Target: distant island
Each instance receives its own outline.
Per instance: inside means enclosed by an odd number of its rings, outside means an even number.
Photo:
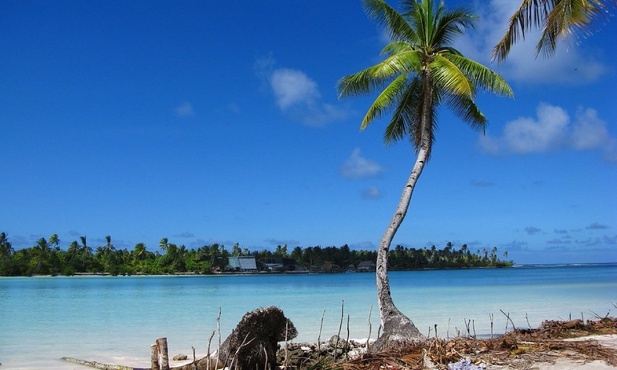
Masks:
[[[185,246],[170,243],[167,238],[162,238],[156,251],[149,251],[144,243],[139,243],[130,251],[126,249],[116,249],[107,235],[105,244],[95,248],[89,247],[85,236],[80,237],[80,242],[72,241],[66,249],[62,249],[56,233],[48,239],[40,238],[33,247],[14,250],[6,233],[2,232],[0,236],[0,276],[64,275],[68,276],[89,274],[110,275],[218,274],[225,273],[321,273],[374,272],[377,251],[353,250],[346,244],[340,247],[330,246],[326,247],[314,246],[304,248],[297,246],[290,251],[287,245],[279,245],[273,250],[250,251],[235,244],[230,249],[220,244],[205,245],[196,249],[189,249]],[[434,246],[417,249],[398,245],[390,250],[389,267],[391,271],[402,270],[475,268],[487,267],[492,268],[512,267],[514,262],[499,260],[497,247],[472,252],[465,243],[457,249],[450,242],[440,250]],[[502,252],[503,257],[507,258],[507,252]]]

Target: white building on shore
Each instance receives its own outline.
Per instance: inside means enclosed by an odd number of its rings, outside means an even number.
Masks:
[[[233,270],[245,272],[257,272],[256,260],[254,256],[238,256],[234,257],[228,257],[228,267]]]

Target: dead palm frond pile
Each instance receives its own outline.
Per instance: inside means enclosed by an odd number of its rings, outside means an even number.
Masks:
[[[369,370],[437,369],[442,370],[448,369],[448,364],[455,363],[465,358],[469,358],[472,364],[480,364],[508,365],[512,369],[524,369],[536,362],[551,362],[560,357],[586,361],[601,360],[610,365],[617,366],[617,350],[601,345],[598,341],[590,339],[570,340],[570,338],[578,338],[593,335],[617,334],[617,318],[606,317],[597,320],[545,321],[536,329],[516,329],[498,338],[490,339],[465,338],[461,337],[449,340],[433,338],[424,341],[404,343],[379,353],[366,353],[354,359],[335,363],[321,363],[314,369]]]

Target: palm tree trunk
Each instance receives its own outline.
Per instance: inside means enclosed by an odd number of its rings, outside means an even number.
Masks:
[[[393,341],[408,340],[422,338],[423,336],[410,319],[398,310],[393,301],[391,296],[388,272],[388,254],[391,243],[407,212],[415,185],[423,169],[427,159],[428,150],[423,148],[419,152],[414,166],[403,190],[398,206],[381,240],[378,251],[376,273],[378,300],[381,321],[383,332],[373,347],[374,349],[379,350],[386,348]]]
[[[396,210],[381,240],[378,251],[376,273],[379,309],[383,332],[374,345],[374,349],[379,350],[385,349],[394,342],[424,338],[423,336],[411,320],[397,309],[391,296],[388,273],[388,252],[395,234],[406,216],[415,186],[430,155],[432,145],[433,97],[430,69],[424,67],[422,79],[423,87],[421,129],[421,141],[414,166],[404,188]]]

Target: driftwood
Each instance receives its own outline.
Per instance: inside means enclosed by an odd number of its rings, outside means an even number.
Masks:
[[[81,360],[79,359],[68,357],[62,357],[61,359],[65,361],[98,369],[107,370],[148,370],[146,369],[136,368],[119,365],[115,365],[102,363],[94,361]]]

